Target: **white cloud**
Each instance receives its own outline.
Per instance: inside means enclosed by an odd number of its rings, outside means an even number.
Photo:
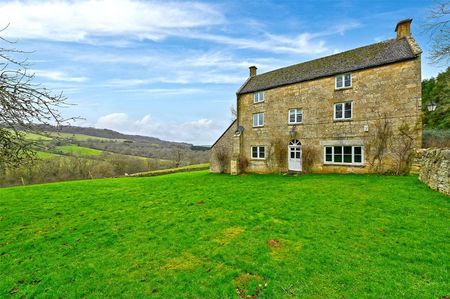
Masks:
[[[108,87],[116,87],[120,88],[137,86],[149,84],[157,82],[153,79],[141,79],[135,78],[137,79],[112,79],[107,81],[104,85]]]
[[[176,95],[189,94],[193,94],[204,93],[206,89],[194,88],[137,88],[133,89],[122,89],[118,90],[119,92],[130,93],[141,93],[145,94],[162,95],[160,96],[167,95]]]
[[[196,89],[176,88],[178,89],[144,88],[152,84],[164,83],[175,84],[233,84],[240,85],[246,78],[248,74],[248,67],[255,64],[261,72],[300,62],[287,57],[283,58],[263,57],[243,59],[236,56],[228,51],[221,50],[221,51],[197,52],[191,52],[182,57],[178,54],[166,54],[152,53],[136,55],[125,54],[121,55],[101,55],[98,53],[94,53],[90,56],[86,55],[74,56],[74,60],[81,63],[104,64],[132,64],[131,68],[141,73],[139,77],[132,73],[132,77],[111,78],[100,84],[103,86],[135,92],[137,90],[129,90],[126,88],[139,87],[140,92],[172,94],[191,93],[197,93],[205,90]]]
[[[215,26],[226,24],[238,24],[238,20],[227,20],[218,6],[196,2],[169,1],[165,2],[157,1],[127,0],[103,0],[57,1],[46,0],[42,1],[7,1],[0,4],[0,10],[4,16],[3,20],[12,24],[4,33],[7,37],[14,37],[90,43],[98,43],[107,44],[118,47],[125,47],[129,45],[127,40],[131,39],[160,41],[168,37],[184,38],[202,40],[242,49],[251,49],[275,53],[300,54],[314,54],[325,53],[328,49],[323,41],[319,37],[337,33],[341,34],[359,25],[355,22],[344,22],[333,27],[327,31],[315,33],[304,32],[296,35],[279,35],[268,33],[258,37],[252,29],[252,37],[239,37],[213,33],[210,29]]]
[[[101,128],[106,128],[116,130],[125,133],[156,137],[165,140],[187,142],[198,144],[211,144],[220,134],[223,129],[223,126],[219,125],[212,120],[205,118],[183,122],[161,122],[153,118],[148,114],[139,119],[131,120],[126,113],[113,113],[100,117],[94,127]]]
[[[95,127],[104,129],[104,128],[116,130],[122,130],[128,123],[128,115],[125,113],[112,113],[101,117],[96,121]]]
[[[304,33],[294,36],[268,34],[263,38],[256,39],[232,37],[221,35],[197,33],[190,32],[183,35],[195,39],[199,39],[244,49],[251,49],[277,53],[300,54],[316,54],[325,52],[328,50],[323,40],[314,40],[315,35],[308,33]]]
[[[166,140],[188,142],[198,144],[211,144],[220,133],[223,128],[210,119],[201,119],[179,123],[174,122],[170,123],[162,123],[155,120],[148,114],[141,119],[134,121],[131,127],[131,131],[138,134],[157,137]]]
[[[76,82],[83,82],[87,80],[89,78],[82,76],[71,76],[66,73],[61,71],[51,70],[28,70],[29,73],[34,73],[37,79],[41,78],[40,77],[52,80],[53,81]]]
[[[220,24],[224,19],[221,13],[211,5],[195,2],[120,0],[92,0],[70,1],[57,1],[45,0],[43,1],[9,1],[0,3],[0,10],[2,14],[2,21],[11,24],[8,30],[4,32],[7,36],[27,38],[85,42],[97,36],[108,36],[125,35],[140,39],[161,40],[173,31],[180,29],[193,28]]]

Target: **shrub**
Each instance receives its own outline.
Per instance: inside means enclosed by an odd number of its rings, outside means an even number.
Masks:
[[[221,144],[219,144],[214,147],[213,153],[218,162],[219,168],[219,172],[222,173],[226,170],[227,163],[231,160],[230,159],[229,154],[225,146]]]
[[[302,169],[304,173],[310,173],[314,164],[314,161],[318,161],[319,153],[317,149],[311,146],[303,146],[302,149]]]
[[[241,155],[239,158],[239,169],[243,172],[245,172],[247,169],[249,163],[247,158],[245,156]]]
[[[270,145],[270,149],[271,153],[269,155],[270,160],[272,168],[275,169],[281,170],[285,164],[287,159],[287,144],[285,143],[280,139],[276,139],[271,141]]]
[[[450,147],[450,130],[445,130],[429,129],[423,131],[423,147],[426,148],[433,148],[431,147],[443,148]]]

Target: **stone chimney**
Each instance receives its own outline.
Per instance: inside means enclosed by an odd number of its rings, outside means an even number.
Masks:
[[[257,67],[255,66],[250,66],[249,69],[249,76],[252,77],[256,76],[257,72]]]
[[[409,37],[411,36],[410,27],[412,20],[413,19],[406,19],[398,22],[396,26],[395,31],[397,34],[397,39],[400,39],[404,37]]]

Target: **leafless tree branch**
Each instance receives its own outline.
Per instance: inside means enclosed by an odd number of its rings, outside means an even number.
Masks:
[[[68,106],[66,97],[61,93],[55,94],[40,85],[33,82],[35,75],[28,72],[28,66],[27,59],[21,60],[17,58],[24,54],[30,53],[18,49],[5,47],[0,43],[0,170],[6,166],[12,166],[17,165],[33,156],[34,142],[25,139],[25,132],[34,132],[36,124],[54,125],[59,126],[64,122],[76,119],[76,118],[64,119],[60,113],[60,109]],[[14,43],[0,36],[0,42],[4,42],[8,46]],[[7,26],[0,30],[0,35],[7,27]]]
[[[434,64],[448,64],[450,57],[450,1],[440,1],[442,2],[437,2],[435,7],[431,9],[426,19],[424,26],[423,26],[425,33],[429,34],[431,46],[431,52],[429,56],[431,60]]]

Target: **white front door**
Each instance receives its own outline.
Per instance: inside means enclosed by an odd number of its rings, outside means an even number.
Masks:
[[[288,167],[289,171],[302,171],[301,152],[301,143],[297,140],[293,140],[289,143],[288,152]]]

